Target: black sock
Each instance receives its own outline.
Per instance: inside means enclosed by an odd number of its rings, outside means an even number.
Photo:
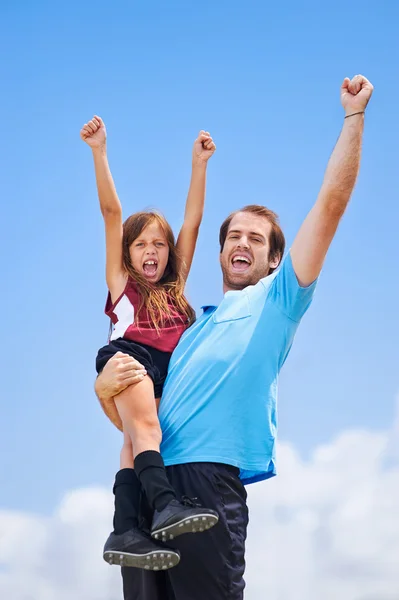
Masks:
[[[140,502],[141,486],[134,469],[126,468],[121,470],[116,474],[113,492],[115,496],[115,508],[113,524],[114,528],[114,533],[119,535],[133,528],[138,526],[138,518]]]
[[[172,500],[177,497],[168,480],[163,460],[159,452],[150,450],[141,453],[135,457],[134,467],[140,482],[146,494],[148,502],[153,510],[162,510]]]

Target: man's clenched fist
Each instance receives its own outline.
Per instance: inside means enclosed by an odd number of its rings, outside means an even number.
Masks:
[[[345,78],[341,87],[341,102],[347,116],[359,112],[364,112],[373,92],[373,86],[363,75],[356,75],[352,80]]]

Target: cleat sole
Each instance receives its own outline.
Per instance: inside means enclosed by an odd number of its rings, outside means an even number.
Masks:
[[[107,551],[102,554],[105,561],[112,565],[127,567],[132,567],[155,571],[164,570],[175,567],[180,561],[180,557],[178,553],[172,552],[165,554],[165,550],[156,550],[146,554],[135,554],[117,551]]]
[[[162,538],[162,541],[171,540],[181,535],[188,533],[194,533],[203,532],[204,530],[208,530],[212,527],[217,524],[219,518],[215,515],[198,515],[189,519],[185,518],[180,520],[173,524],[163,528],[155,530],[151,532],[152,537],[156,539]]]

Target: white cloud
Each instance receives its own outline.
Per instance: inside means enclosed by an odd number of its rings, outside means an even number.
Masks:
[[[269,597],[278,600],[399,600],[399,467],[386,465],[386,449],[391,436],[363,431],[345,432],[330,444],[316,449],[309,461],[305,463],[290,445],[284,444],[279,449],[280,472],[277,479],[248,487],[251,525],[248,538],[247,571],[247,600],[256,600]]]
[[[399,464],[391,460],[394,434],[351,431],[344,433],[328,445],[318,447],[308,461],[302,460],[291,444],[281,444],[279,448],[279,476],[273,480],[248,487],[251,520],[247,545],[246,600],[259,600],[263,598],[280,600],[399,600]],[[9,600],[122,600],[122,592],[119,570],[104,563],[101,557],[101,549],[108,532],[112,514],[112,495],[105,490],[92,488],[68,492],[52,517],[46,519],[26,514],[0,511],[0,597]]]
[[[0,511],[0,598],[10,600],[120,600],[122,596],[120,571],[110,567],[101,558],[101,549],[108,534],[112,517],[112,493],[99,488],[88,488],[67,493],[53,516],[48,519],[9,511]]]

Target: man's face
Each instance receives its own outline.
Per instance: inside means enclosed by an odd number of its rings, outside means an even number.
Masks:
[[[223,276],[224,292],[231,290],[240,290],[249,285],[254,285],[262,278],[268,275],[270,269],[278,266],[280,257],[272,257],[269,261],[269,254],[270,250],[269,239],[271,231],[271,224],[266,218],[247,212],[239,212],[233,218],[229,227],[223,249],[220,255],[220,259]]]

